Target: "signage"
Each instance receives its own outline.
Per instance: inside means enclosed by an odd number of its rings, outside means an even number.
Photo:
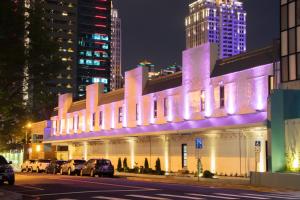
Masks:
[[[195,145],[196,149],[202,149],[203,147],[203,142],[202,138],[196,138],[195,141]]]
[[[259,153],[260,151],[261,153],[261,141],[255,141],[255,152]]]

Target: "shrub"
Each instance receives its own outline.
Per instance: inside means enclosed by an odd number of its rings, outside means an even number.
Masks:
[[[128,172],[129,171],[127,163],[127,158],[125,157],[123,161],[123,167],[125,172]]]
[[[161,165],[159,157],[156,161],[155,169],[157,173],[160,173],[161,171]]]
[[[117,171],[120,172],[122,168],[122,165],[121,158],[118,159]]]
[[[147,158],[145,158],[144,165],[144,169],[147,169],[145,170],[149,169],[149,164]]]
[[[203,178],[213,178],[214,174],[207,170],[206,169],[203,173]]]

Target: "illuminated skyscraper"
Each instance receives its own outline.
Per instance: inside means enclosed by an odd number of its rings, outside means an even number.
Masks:
[[[122,53],[121,46],[122,42],[121,37],[121,20],[118,14],[118,10],[114,8],[111,11],[111,19],[112,23],[111,32],[111,90],[115,90],[123,87],[123,82],[122,71],[121,73],[122,68],[121,51]]]
[[[246,12],[243,8],[243,4],[237,0],[197,0],[189,5],[189,16],[187,16],[185,20],[186,32],[186,48],[192,48],[208,42],[218,44],[219,50],[219,57],[224,58],[232,56],[246,51]]]

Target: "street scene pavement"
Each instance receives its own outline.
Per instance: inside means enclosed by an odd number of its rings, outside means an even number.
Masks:
[[[249,190],[233,189],[218,187],[195,185],[189,185],[177,183],[166,183],[150,181],[136,180],[129,180],[125,178],[82,177],[78,176],[68,176],[26,173],[16,174],[16,182],[15,186],[10,186],[5,184],[0,186],[3,191],[10,191],[22,194],[24,200],[74,200],[101,199],[118,200],[149,199],[158,200],[181,199],[190,199],[194,200],[203,199],[223,199],[227,200],[244,199],[257,199],[261,200],[274,199],[287,199],[295,200],[300,199],[300,194],[287,192],[257,192]]]

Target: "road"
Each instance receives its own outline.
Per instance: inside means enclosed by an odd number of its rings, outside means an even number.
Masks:
[[[1,184],[0,189],[7,190],[23,194],[25,200],[92,200],[100,199],[107,200],[126,200],[143,199],[160,200],[181,199],[185,200],[214,199],[234,200],[237,199],[265,200],[269,199],[292,200],[300,199],[300,195],[296,195],[279,193],[264,193],[251,191],[247,190],[227,189],[204,186],[196,186],[180,184],[160,183],[128,180],[125,178],[112,178],[88,177],[68,176],[24,173],[16,175],[16,186],[2,185]]]

